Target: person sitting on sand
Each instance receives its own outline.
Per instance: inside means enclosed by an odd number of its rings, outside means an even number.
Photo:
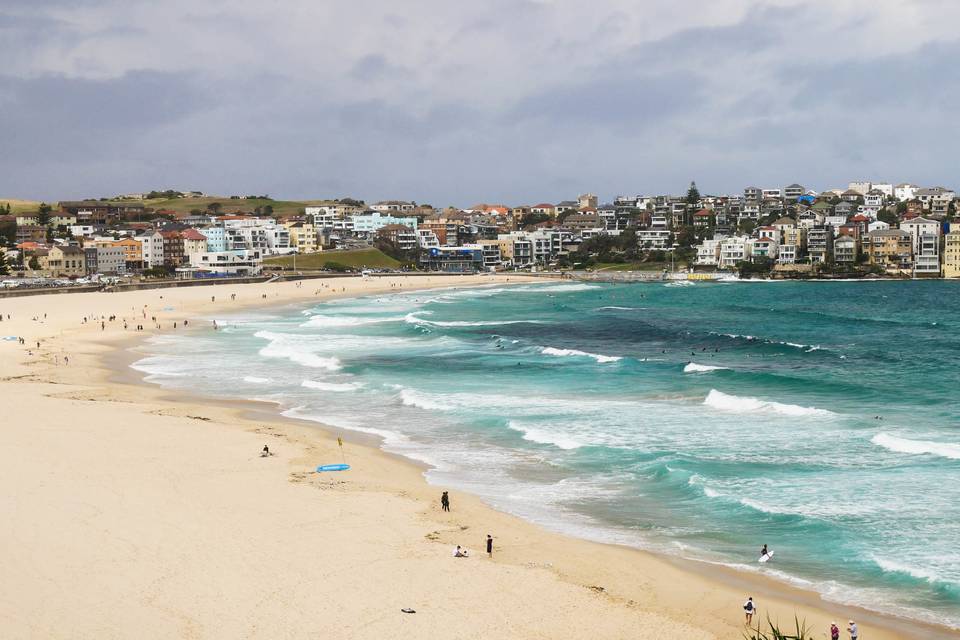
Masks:
[[[466,549],[461,547],[460,545],[457,545],[455,550],[453,554],[454,557],[468,557],[468,553]]]
[[[261,452],[261,457],[267,457],[271,455],[268,445],[264,445],[264,446]]]

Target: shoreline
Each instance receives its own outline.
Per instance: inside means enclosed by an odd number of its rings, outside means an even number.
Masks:
[[[823,601],[818,593],[797,588],[768,577],[616,545],[588,541],[556,533],[493,509],[474,496],[456,495],[453,516],[461,532],[492,522],[498,540],[493,567],[508,569],[512,579],[536,580],[551,588],[562,584],[576,589],[563,595],[575,606],[591,606],[632,629],[649,629],[642,637],[663,637],[657,631],[665,621],[675,630],[686,626],[694,637],[740,638],[743,627],[739,605],[747,593],[760,597],[761,616],[769,612],[783,620],[792,619],[794,610],[818,629],[832,620],[854,616],[871,638],[956,638],[955,630]],[[308,473],[318,451],[330,451],[334,429],[319,423],[280,415],[270,403],[181,394],[143,380],[144,375],[125,365],[137,359],[131,349],[154,332],[114,335],[107,342],[98,330],[84,341],[62,329],[44,340],[76,353],[78,346],[97,376],[76,381],[73,357],[68,379],[61,374],[67,369],[47,366],[37,375],[20,376],[25,369],[36,368],[36,356],[2,366],[3,384],[20,384],[41,389],[24,389],[55,402],[83,398],[101,412],[126,405],[185,422],[188,431],[198,422],[213,429],[211,441],[232,439],[232,432],[253,432],[256,439],[273,438],[298,451],[287,462],[290,478],[279,488],[290,492],[289,484],[316,486],[327,482]],[[449,548],[460,535],[433,503],[441,488],[428,484],[423,476],[424,464],[379,449],[380,437],[344,430],[363,463],[388,474],[359,473],[361,501],[387,488],[415,504],[406,506],[415,523],[436,529],[426,534],[427,552],[449,562]],[[278,296],[223,306],[234,311],[307,302],[302,294],[280,300]],[[195,318],[205,312],[182,303],[160,320],[171,323],[175,317]],[[250,286],[259,290],[294,289],[292,282]],[[341,298],[398,291],[380,289],[345,293]],[[110,301],[125,294],[88,294],[101,297],[93,302]],[[46,394],[54,384],[68,387],[66,399],[63,393]],[[354,491],[339,485],[354,483],[353,478],[334,481],[338,491]],[[497,575],[491,575],[491,588],[505,588]],[[524,617],[523,607],[498,615]],[[72,332],[89,334],[95,327],[88,324]],[[157,295],[155,291],[131,292],[131,297]],[[48,359],[53,353],[46,346],[36,355]],[[601,637],[618,637],[614,628],[608,628]],[[479,549],[479,537],[467,546]],[[40,303],[55,297],[36,297]],[[209,292],[200,287],[204,300]]]

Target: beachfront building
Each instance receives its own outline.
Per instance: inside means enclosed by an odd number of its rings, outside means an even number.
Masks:
[[[458,247],[436,247],[424,252],[420,259],[422,267],[427,270],[455,273],[472,273],[482,270],[484,261],[483,248],[477,244]]]
[[[259,275],[262,268],[262,253],[258,250],[232,250],[234,251],[214,252],[205,251],[193,253],[188,256],[188,264],[177,269],[178,276],[185,278],[205,278],[234,276],[238,277]]]
[[[227,238],[226,229],[221,226],[206,226],[197,230],[207,238],[207,251],[214,252],[222,252],[227,250]]]
[[[901,229],[889,229],[867,233],[862,240],[862,248],[869,264],[880,266],[889,270],[895,270],[910,269],[912,262],[912,247],[910,233]]]
[[[756,260],[766,258],[773,260],[777,259],[779,245],[776,239],[772,235],[763,237],[752,239],[751,255],[751,259]]]
[[[922,217],[917,217],[912,219],[901,222],[900,229],[908,232],[911,237],[912,250],[916,254],[920,252],[921,237],[924,235],[933,235],[939,237],[941,225],[940,222]]]
[[[304,222],[292,222],[284,225],[287,229],[290,235],[290,245],[299,253],[311,253],[316,251],[318,247],[318,239],[316,227],[312,224]]]
[[[807,251],[811,264],[820,264],[825,263],[831,260],[833,256],[834,228],[829,225],[824,225],[811,228],[807,232]]]
[[[919,238],[918,247],[914,254],[914,268],[913,273],[914,277],[937,277],[941,274],[939,248],[940,250],[940,240],[938,234],[930,234],[924,233]]]
[[[856,238],[850,235],[840,235],[834,241],[833,245],[834,257],[834,261],[838,264],[852,265],[856,263],[858,252],[858,244]]]
[[[638,230],[636,233],[638,244],[641,248],[652,250],[665,250],[669,248],[671,243],[671,232],[666,229],[648,229],[646,230]]]
[[[376,233],[377,238],[392,244],[402,251],[412,251],[416,249],[418,245],[418,236],[417,231],[413,228],[405,225],[395,224],[391,224],[380,228]]]
[[[288,230],[271,218],[261,218],[249,216],[220,216],[219,221],[225,230],[227,251],[260,251],[261,255],[278,254],[285,254],[293,251],[290,245],[290,235]]]
[[[154,268],[164,266],[164,251],[163,247],[164,241],[163,236],[159,231],[136,238],[141,243],[142,263],[144,268]]]
[[[751,259],[753,244],[752,239],[747,236],[734,236],[732,237],[723,239],[720,246],[720,255],[718,267],[722,269],[735,269],[739,263]]]
[[[119,240],[112,242],[111,245],[120,249],[123,253],[123,257],[125,270],[130,271],[141,268],[143,264],[142,243],[133,237],[126,237]]]
[[[84,250],[78,246],[67,245],[65,246],[54,246],[46,252],[46,272],[50,277],[59,278],[82,277],[86,275],[86,263]]]
[[[951,223],[949,232],[944,237],[943,261],[942,274],[943,278],[960,278],[960,224],[956,223]]]
[[[722,240],[714,238],[712,239],[705,239],[701,244],[697,246],[697,255],[695,263],[697,266],[710,267],[714,267],[718,266],[720,258],[720,252]]]

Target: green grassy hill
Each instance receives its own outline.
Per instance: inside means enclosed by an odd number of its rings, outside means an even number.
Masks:
[[[227,197],[218,197],[206,196],[204,197],[191,197],[164,199],[148,199],[143,201],[145,206],[156,209],[164,209],[186,213],[196,209],[203,211],[212,203],[216,202],[222,205],[220,214],[243,213],[253,212],[257,207],[273,206],[273,215],[280,216],[296,215],[306,206],[331,203],[327,200],[288,201],[257,198],[245,199],[231,199]]]
[[[35,201],[7,198],[0,197],[0,205],[5,205],[9,204],[11,208],[11,214],[15,215],[23,213],[34,213],[38,210],[41,203],[40,201]]]
[[[308,254],[296,255],[296,268],[305,270],[322,269],[329,262],[340,264],[353,269],[372,268],[396,268],[400,266],[399,262],[375,248],[340,251],[334,250]],[[294,256],[283,256],[264,259],[264,266],[279,266],[292,268],[294,263]]]

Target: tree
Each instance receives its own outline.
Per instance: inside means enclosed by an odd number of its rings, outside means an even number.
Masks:
[[[891,225],[897,225],[899,218],[897,214],[892,212],[888,209],[884,209],[878,213],[877,219],[881,221]]]
[[[751,219],[744,218],[739,221],[737,227],[738,230],[741,234],[748,235],[752,233],[756,226],[756,224]]]
[[[218,202],[212,202],[207,205],[207,210],[212,212],[216,214],[222,209],[222,204]]]
[[[692,208],[696,207],[700,204],[701,197],[700,193],[694,181],[692,181],[688,190],[685,201],[691,209]]]
[[[50,213],[53,209],[45,203],[41,203],[38,209],[37,221],[40,226],[47,226],[50,222]]]
[[[28,261],[28,265],[31,270],[40,270],[41,266],[36,255],[30,257],[30,260]]]
[[[272,205],[265,205],[262,209],[264,215],[268,216],[272,216],[274,212],[274,209]]]
[[[0,251],[0,275],[9,275],[9,269],[6,257],[6,251]]]

